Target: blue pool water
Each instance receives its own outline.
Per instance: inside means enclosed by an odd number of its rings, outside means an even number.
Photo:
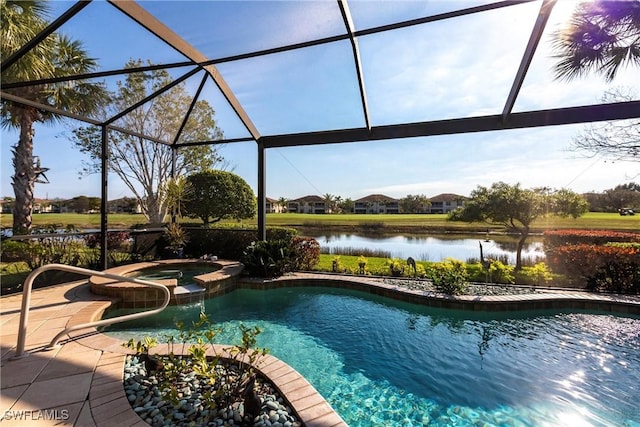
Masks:
[[[179,285],[185,285],[195,283],[194,278],[196,276],[214,272],[220,269],[219,265],[211,264],[198,263],[196,264],[179,264],[155,266],[138,270],[130,274],[130,277],[133,277],[144,280],[173,279],[177,279]]]
[[[172,329],[176,321],[196,321],[202,308],[214,322],[224,325],[227,331],[217,341],[224,343],[238,342],[237,323],[263,328],[257,345],[269,348],[271,353],[292,366],[310,381],[350,426],[572,426],[640,426],[640,318],[622,317],[604,314],[547,311],[498,313],[475,313],[418,306],[354,291],[323,288],[286,288],[267,291],[238,290],[200,305],[171,307],[156,317],[110,327],[108,333],[122,338],[155,336],[162,340]]]

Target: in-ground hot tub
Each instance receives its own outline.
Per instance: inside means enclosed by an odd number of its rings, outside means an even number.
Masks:
[[[237,279],[243,268],[242,264],[238,262],[225,260],[207,261],[192,259],[187,260],[177,259],[129,264],[109,269],[104,272],[130,277],[134,277],[163,284],[168,287],[171,293],[171,299],[170,304],[175,305],[188,303],[226,293],[235,288]],[[96,276],[92,276],[89,280],[93,293],[120,299],[120,308],[150,308],[159,306],[163,300],[163,296],[160,290],[150,288],[146,286],[133,283],[119,281]],[[181,281],[182,277],[190,280]]]

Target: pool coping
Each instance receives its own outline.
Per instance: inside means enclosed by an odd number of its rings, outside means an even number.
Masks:
[[[418,289],[413,289],[393,283],[386,283],[386,279],[381,277],[352,276],[317,273],[302,273],[298,272],[285,275],[278,278],[267,280],[251,278],[243,278],[238,283],[238,288],[263,289],[270,289],[282,287],[310,286],[344,288],[373,294],[406,302],[440,308],[481,312],[494,311],[516,311],[558,309],[591,310],[621,314],[640,315],[640,296],[597,293],[576,289],[564,289],[529,286],[535,292],[513,295],[460,295],[456,296]]]
[[[35,356],[9,362],[9,358],[14,351],[21,294],[1,296],[0,319],[2,326],[2,360],[3,372],[2,395],[3,410],[26,408],[47,409],[47,397],[41,396],[39,402],[31,400],[35,390],[51,382],[56,360],[71,356],[63,351],[67,345],[74,351],[82,347],[87,355],[100,353],[91,370],[91,378],[84,398],[74,398],[74,424],[95,426],[126,425],[140,427],[148,426],[132,409],[124,391],[123,382],[125,356],[132,353],[122,346],[123,341],[101,333],[94,328],[71,333],[62,350],[51,352],[44,352],[42,343],[46,343],[63,327],[100,319],[107,308],[113,305],[118,299],[102,297],[91,293],[88,282],[84,281],[33,290],[33,312],[28,326],[32,333],[27,335],[27,348],[30,353],[53,359],[35,374],[27,372],[33,368]],[[293,273],[273,280],[242,279],[235,284],[239,288],[268,289],[293,286],[331,286],[363,291],[400,300],[438,307],[480,311],[555,309],[572,308],[636,315],[640,315],[640,298],[617,295],[594,294],[575,290],[537,290],[543,292],[535,294],[491,296],[446,296],[386,283],[382,279],[357,276],[340,276],[316,273]],[[297,414],[303,425],[312,427],[347,426],[344,421],[306,379],[284,362],[268,354],[257,369],[273,383]],[[77,383],[70,382],[61,388],[78,388]],[[51,307],[53,299],[65,307]],[[161,345],[153,351],[159,354],[164,350]]]

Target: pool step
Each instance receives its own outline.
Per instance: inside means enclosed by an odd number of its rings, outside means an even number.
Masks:
[[[180,285],[175,287],[174,291],[174,295],[178,304],[186,304],[200,301],[205,293],[206,289],[201,287],[196,284],[190,284],[186,285]]]
[[[196,284],[189,284],[187,285],[180,285],[175,287],[174,294],[183,294],[198,293],[203,292],[207,289],[205,289],[201,287]]]

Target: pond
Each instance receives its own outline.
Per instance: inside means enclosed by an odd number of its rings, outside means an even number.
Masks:
[[[311,382],[351,427],[431,425],[435,426],[470,425],[515,426],[639,426],[640,420],[639,397],[640,369],[640,318],[592,312],[551,311],[503,312],[475,312],[441,309],[404,303],[362,292],[324,288],[282,288],[265,291],[242,289],[204,302],[202,306],[171,306],[160,314],[131,323],[111,325],[107,333],[125,340],[153,336],[165,342],[167,334],[179,334],[174,325],[178,321],[190,324],[204,310],[211,320],[226,330],[215,341],[227,344],[240,342],[239,323],[262,328],[257,345],[269,348],[271,353],[289,364]]]
[[[417,260],[437,262],[449,257],[464,261],[471,258],[480,259],[480,244],[482,244],[484,257],[489,257],[497,259],[508,258],[510,264],[515,265],[517,237],[513,236],[479,235],[461,235],[380,234],[329,233],[310,235],[320,243],[322,253],[359,255],[358,250],[382,251],[386,253],[385,257],[396,257],[404,260],[410,256]],[[522,253],[523,260],[539,261],[545,258],[541,236],[530,236],[525,244]]]

